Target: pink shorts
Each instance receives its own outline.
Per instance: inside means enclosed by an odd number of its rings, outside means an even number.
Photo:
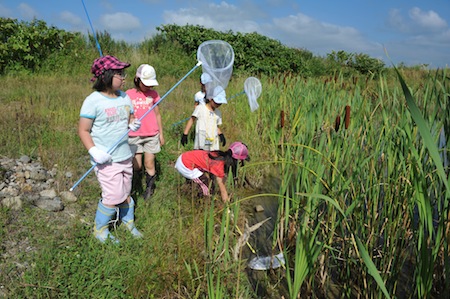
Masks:
[[[130,194],[131,190],[132,180],[132,158],[124,161],[116,163],[104,164],[100,164],[95,167],[95,171],[102,190],[102,203],[108,205],[115,205],[120,204],[125,201]]]

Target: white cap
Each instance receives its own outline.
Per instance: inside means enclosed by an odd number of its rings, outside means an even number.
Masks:
[[[138,67],[138,68],[136,72],[136,77],[140,79],[142,83],[146,86],[157,86],[159,85],[156,79],[156,74],[155,69],[151,66],[147,64],[143,64]]]
[[[212,82],[212,80],[211,76],[207,73],[202,73],[202,74],[200,78],[202,84],[206,84]]]
[[[215,103],[220,104],[227,104],[226,94],[224,89],[220,86],[216,86],[214,90],[213,97],[212,97]]]

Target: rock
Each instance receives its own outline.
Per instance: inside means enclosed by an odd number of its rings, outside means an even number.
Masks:
[[[258,212],[263,212],[264,211],[264,207],[261,205],[256,205],[255,207],[255,211]]]
[[[37,200],[36,199],[35,205],[40,208],[48,211],[55,212],[62,211],[64,208],[64,206],[61,200],[57,198],[53,199],[45,198],[42,197]]]
[[[39,193],[41,197],[50,198],[52,199],[57,196],[57,194],[55,190],[53,189],[45,189],[47,190],[43,190]]]
[[[62,197],[63,202],[76,202],[77,200],[77,198],[73,192],[67,191],[63,191],[60,193],[61,199]]]
[[[30,163],[31,162],[31,158],[25,155],[24,155],[20,157],[19,160],[21,163],[26,164]]]
[[[20,196],[15,196],[17,197],[12,197],[4,198],[1,202],[2,205],[13,210],[15,210],[17,211],[22,209],[22,204],[23,204],[22,200]]]

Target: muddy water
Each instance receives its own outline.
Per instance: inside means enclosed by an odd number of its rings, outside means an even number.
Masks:
[[[276,227],[278,208],[278,197],[274,196],[260,196],[258,197],[244,200],[241,204],[241,214],[247,219],[249,228],[250,227],[267,219],[261,226],[251,233],[247,245],[242,248],[242,259],[247,261],[248,266],[246,271],[249,279],[255,290],[259,298],[279,298],[286,293],[286,289],[279,284],[279,278],[283,276],[284,269],[279,264],[278,260],[274,261],[273,255],[283,256],[274,242],[274,231]],[[264,185],[264,189],[248,189],[239,197],[243,198],[258,194],[278,194],[280,184],[278,180],[271,178]],[[259,271],[255,269],[255,265],[260,267]],[[257,211],[257,207],[262,208],[262,211]],[[273,285],[279,285],[275,289]],[[266,270],[263,269],[266,265]]]

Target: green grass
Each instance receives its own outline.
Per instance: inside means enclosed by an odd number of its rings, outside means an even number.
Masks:
[[[449,291],[448,230],[448,190],[446,176],[449,170],[442,167],[436,145],[440,128],[448,129],[448,80],[444,71],[421,76],[419,81],[407,81],[414,76],[405,77],[405,85],[392,73],[367,82],[361,78],[356,84],[341,77],[308,79],[292,76],[260,77],[264,92],[258,100],[260,108],[251,113],[245,94],[220,107],[223,114],[223,128],[228,144],[239,139],[249,146],[251,162],[239,170],[256,189],[232,186],[234,222],[221,207],[197,200],[182,187],[184,180],[173,168],[176,157],[186,149],[178,144],[184,124],[172,126],[193,112],[193,96],[198,89],[199,69],[181,83],[160,105],[165,134],[166,144],[157,158],[160,171],[155,195],[148,203],[137,197],[136,224],[146,238],[136,241],[120,226],[115,233],[122,241],[119,246],[98,244],[91,234],[99,188],[94,174],[90,174],[75,190],[79,200],[68,207],[77,215],[66,222],[57,215],[29,208],[20,213],[1,207],[0,216],[2,243],[17,240],[35,249],[29,254],[22,252],[14,258],[26,266],[22,276],[13,261],[2,259],[0,281],[10,297],[61,298],[258,298],[254,283],[245,272],[245,261],[233,260],[233,250],[244,228],[245,207],[258,198],[269,195],[279,199],[279,213],[271,244],[275,252],[282,249],[288,262],[285,268],[267,273],[258,283],[265,286],[267,298],[324,297],[417,297],[438,298]],[[47,168],[58,166],[58,191],[68,190],[89,167],[88,155],[76,134],[79,110],[84,99],[92,90],[87,65],[86,72],[78,76],[57,74],[20,77],[6,76],[1,78],[5,86],[0,93],[0,108],[3,112],[0,122],[0,155],[17,158],[24,154],[40,159]],[[157,89],[162,97],[194,64],[186,69],[164,73],[157,68],[159,85]],[[117,55],[135,66],[156,57],[133,52]],[[246,75],[236,75],[230,82],[226,95],[231,96],[242,91]],[[345,106],[351,109],[349,128],[344,128]],[[339,131],[334,128],[337,115],[342,119]],[[280,180],[279,186],[272,181],[273,175]],[[67,178],[65,172],[72,172],[75,177]],[[128,78],[126,88],[132,87]]]

